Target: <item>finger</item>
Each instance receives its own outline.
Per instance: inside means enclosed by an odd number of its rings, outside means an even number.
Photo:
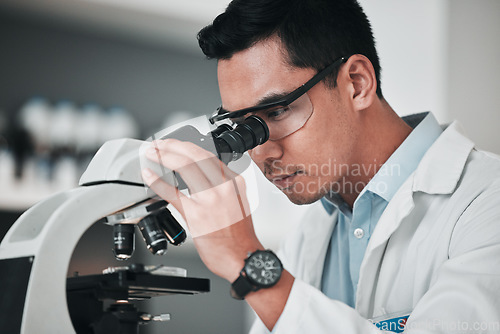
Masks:
[[[161,140],[156,140],[152,142],[152,146],[160,150],[166,150],[180,154],[184,154],[191,157],[198,157],[197,161],[207,159],[212,157],[216,157],[216,155],[209,151],[191,142],[187,141],[182,141],[172,138]],[[216,150],[214,144],[212,143],[214,153]]]
[[[211,183],[203,172],[194,161],[193,161],[188,157],[166,151],[150,150],[146,150],[146,157],[150,160],[162,165],[176,174],[181,176],[183,180],[189,188],[190,193],[195,193],[207,189],[211,187]],[[169,176],[167,173],[165,176]]]
[[[186,212],[185,220],[189,228],[191,234],[193,238],[207,235],[217,231],[222,230],[243,220],[248,216],[244,207],[246,199],[242,198],[237,190],[235,185],[231,180],[210,190],[196,194],[196,198],[191,197],[191,200],[194,200],[193,210]]]
[[[144,181],[149,187],[153,192],[171,204],[179,211],[183,217],[185,217],[182,202],[190,199],[188,197],[181,193],[179,189],[169,184],[164,181],[156,174],[149,168],[142,169],[142,177]]]
[[[233,179],[239,175],[233,171],[214,154],[216,151],[215,144],[211,143],[213,147],[213,152],[199,146],[193,143],[184,141],[180,141],[173,139],[169,139],[161,142],[159,147],[169,147],[172,151],[192,157],[202,169],[207,171],[206,175],[211,182],[215,186]]]
[[[192,160],[207,167],[206,170],[208,171],[207,176],[215,176],[213,184],[216,185],[220,184],[219,179],[220,173],[218,173],[219,169],[223,169],[223,174],[225,178],[222,182],[232,179],[238,175],[224,164],[215,154],[191,142],[181,141],[171,138],[164,140],[157,140],[152,142],[152,146],[159,150],[164,150],[187,156]],[[210,166],[207,162],[214,163]],[[213,150],[216,151],[215,146],[214,145]]]
[[[213,186],[216,186],[233,178],[237,175],[233,172],[214,155],[202,149],[196,148],[195,144],[169,140],[169,145],[159,141],[154,141],[155,148],[151,148],[146,151],[147,158],[179,173],[188,186],[192,194],[198,192],[208,189]],[[178,148],[186,148],[183,150]]]

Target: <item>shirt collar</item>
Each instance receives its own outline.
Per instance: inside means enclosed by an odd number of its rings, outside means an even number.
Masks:
[[[351,210],[348,204],[343,200],[339,194],[335,193],[331,193],[321,198],[321,202],[324,208],[330,216],[333,212],[334,212],[335,208],[339,209],[343,214],[349,217],[351,214]]]
[[[383,165],[366,186],[366,190],[374,193],[382,197],[385,201],[389,202],[400,187],[404,182],[416,169],[418,165],[427,151],[442,133],[442,129],[431,112],[426,114],[413,115],[410,117],[421,116],[421,120],[409,135]]]
[[[407,124],[415,128],[410,134],[382,166],[360,194],[359,198],[367,191],[374,193],[389,202],[402,184],[415,170],[426,152],[441,134],[442,129],[431,112],[412,115],[403,118]],[[332,193],[322,198],[321,202],[325,210],[331,215],[336,207],[344,214],[350,215],[351,211],[349,207],[338,194]]]

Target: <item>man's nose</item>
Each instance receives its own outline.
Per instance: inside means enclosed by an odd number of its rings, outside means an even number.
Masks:
[[[283,154],[283,150],[280,144],[276,141],[269,140],[261,145],[257,146],[253,149],[249,151],[249,153],[253,161],[258,164],[267,161],[272,160],[276,160],[281,158]]]

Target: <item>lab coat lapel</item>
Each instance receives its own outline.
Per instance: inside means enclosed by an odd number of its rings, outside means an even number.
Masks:
[[[448,127],[429,150],[415,172],[415,177],[413,185],[413,192],[421,191],[430,194],[450,194],[455,190],[463,172],[464,167],[471,152],[474,147],[474,143],[469,139],[463,135],[463,130],[461,126],[458,122],[454,122]]]
[[[431,194],[449,194],[453,192],[461,176],[468,157],[474,145],[470,140],[461,134],[461,128],[458,123],[454,122],[443,133],[429,149],[422,159],[417,169],[404,183],[391,200],[381,217],[375,228],[368,245],[361,265],[360,274],[356,297],[356,309],[365,317],[373,317],[375,294],[385,294],[391,285],[380,286],[378,281],[381,265],[386,249],[387,243],[392,234],[398,229],[405,218],[411,215],[414,208],[413,193],[419,191]],[[407,221],[416,224],[420,223],[409,219]]]
[[[360,274],[356,296],[356,308],[363,317],[371,317],[373,314],[373,302],[375,299],[375,294],[378,293],[377,289],[380,266],[385,253],[387,242],[392,234],[400,225],[403,219],[409,215],[414,208],[412,185],[412,177],[409,178],[398,191],[385,210],[375,228],[368,245],[361,265]]]
[[[315,220],[311,224],[312,231],[316,231],[316,233],[307,233],[304,245],[306,246],[303,254],[304,258],[305,270],[303,273],[303,279],[313,286],[319,289],[321,285],[322,274],[323,270],[326,253],[330,242],[332,233],[337,221],[338,211],[336,210],[330,215],[321,207],[321,211]]]

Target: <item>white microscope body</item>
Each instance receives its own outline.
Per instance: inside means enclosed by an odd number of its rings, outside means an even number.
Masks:
[[[29,334],[33,333],[62,334],[75,333],[69,313],[66,300],[66,279],[68,268],[73,251],[81,237],[88,228],[100,219],[155,196],[144,184],[140,175],[141,167],[139,151],[144,142],[131,139],[121,139],[107,142],[99,151],[80,180],[80,187],[57,194],[37,204],[28,210],[19,218],[8,232],[0,245],[0,281],[2,294],[0,305],[0,326],[2,333],[18,333]]]
[[[130,139],[121,139],[106,142],[97,153],[80,180],[80,187],[54,195],[29,209],[15,222],[0,244],[0,329],[1,333],[44,334],[64,334],[75,333],[67,303],[66,285],[68,268],[74,248],[86,230],[102,218],[128,217],[129,213],[134,212],[134,218],[140,220],[144,217],[137,217],[137,203],[159,204],[160,199],[144,185],[141,176],[141,169],[148,166],[165,181],[182,188],[180,181],[172,172],[143,158],[142,148],[146,142]],[[203,136],[195,127],[188,125],[171,132],[166,136],[192,142],[216,154],[220,160],[226,163],[240,159],[245,152],[267,141],[269,137],[269,130],[265,122],[253,114],[233,128],[225,123]],[[174,290],[183,293],[209,292],[208,279],[185,278]],[[241,159],[237,164],[240,172],[248,167]],[[160,134],[157,138],[167,138]]]

